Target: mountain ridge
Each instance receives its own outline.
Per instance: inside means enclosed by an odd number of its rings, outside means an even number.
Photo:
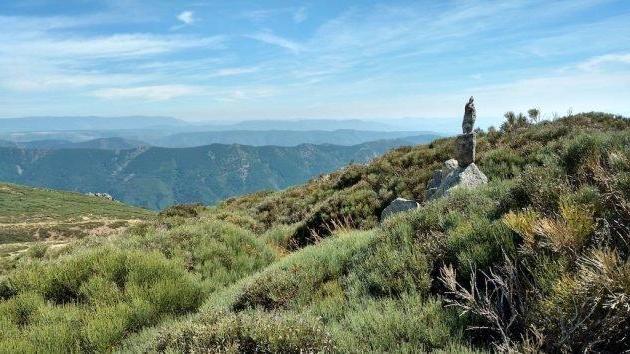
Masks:
[[[426,137],[392,140],[382,140],[350,146],[303,144],[293,147],[214,144],[188,148],[143,147],[125,150],[69,149],[38,149],[0,148],[0,180],[15,183],[66,190],[85,192],[95,191],[109,193],[116,199],[138,206],[154,209],[161,209],[175,203],[199,203],[211,204],[225,198],[264,189],[281,189],[307,180],[320,174],[330,172],[348,163],[357,162],[366,162],[393,147],[412,144]]]

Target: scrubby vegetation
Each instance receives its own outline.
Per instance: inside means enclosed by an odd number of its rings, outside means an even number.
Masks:
[[[276,194],[265,192],[229,200],[217,207],[182,206],[163,212],[154,222],[131,227],[125,235],[107,239],[85,239],[58,255],[36,249],[0,282],[1,344],[7,350],[73,351],[176,352],[407,352],[430,351],[461,352],[511,351],[524,352],[620,352],[630,349],[630,131],[630,120],[596,112],[532,124],[537,119],[515,118],[513,123],[478,135],[478,165],[490,179],[489,185],[473,190],[459,189],[446,197],[423,204],[420,209],[396,215],[380,226],[377,217],[384,206],[396,196],[423,198],[424,187],[433,170],[453,154],[453,139],[441,139],[430,145],[396,149],[368,165],[356,165]]]
[[[124,235],[111,239],[88,239],[78,242],[57,255],[47,254],[45,258],[38,252],[28,252],[29,258],[23,259],[18,268],[0,280],[0,329],[0,352],[96,352],[109,351],[127,335],[144,327],[154,325],[167,318],[184,314],[197,310],[206,296],[273,262],[275,254],[250,232],[227,223],[209,220],[189,219],[176,216],[161,218],[153,224],[141,224],[132,228]]]
[[[64,192],[0,183],[0,275],[13,268],[22,257],[42,258],[49,252],[54,251],[75,239],[87,237],[102,237],[121,232],[131,225],[154,219],[155,213],[148,210],[134,207],[118,202],[99,197],[70,192]]]

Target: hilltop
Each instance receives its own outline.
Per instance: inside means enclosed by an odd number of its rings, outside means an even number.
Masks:
[[[509,119],[501,128],[477,133],[477,165],[490,178],[487,185],[473,190],[461,188],[443,198],[424,202],[424,192],[434,170],[454,154],[454,138],[443,138],[426,145],[394,149],[366,165],[353,165],[282,191],[257,193],[227,200],[212,208],[185,204],[162,211],[154,221],[131,228],[122,235],[77,241],[69,252],[25,259],[0,282],[0,351],[25,351],[224,352],[484,352],[500,350],[522,352],[621,352],[629,349],[630,269],[630,119],[601,113],[587,113],[534,124],[524,119]],[[397,215],[380,224],[378,218],[384,207],[398,195],[423,202],[421,208]]]

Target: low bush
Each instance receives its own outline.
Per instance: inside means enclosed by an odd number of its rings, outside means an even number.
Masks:
[[[412,295],[404,295],[399,298],[391,298],[379,300],[368,300],[353,305],[338,324],[333,332],[334,341],[339,352],[386,352],[394,350],[398,352],[415,352],[420,350],[428,352],[438,349],[446,349],[450,346],[461,341],[462,335],[462,321],[455,310],[445,310],[441,301],[434,299],[427,299],[417,294]]]
[[[179,315],[197,310],[203,298],[202,289],[197,285],[196,279],[186,272],[181,264],[173,260],[168,260],[156,252],[127,251],[113,248],[103,247],[82,252],[71,257],[62,257],[52,263],[36,262],[22,265],[16,272],[9,275],[8,282],[14,294],[0,304],[2,326],[9,331],[3,331],[2,343],[5,348],[48,348],[55,352],[88,351],[107,351],[131,331],[156,323],[165,316]]]
[[[260,269],[274,261],[276,256],[270,247],[252,233],[232,224],[211,219],[203,219],[192,222],[187,222],[167,230],[161,229],[154,229],[146,232],[124,237],[118,242],[124,247],[149,251],[157,250],[167,257],[173,259],[180,260],[187,270],[199,275],[206,290],[212,292]]]

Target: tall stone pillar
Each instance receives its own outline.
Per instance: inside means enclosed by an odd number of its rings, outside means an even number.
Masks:
[[[465,106],[465,112],[462,125],[463,134],[457,136],[456,141],[456,159],[458,162],[460,167],[465,167],[475,162],[476,139],[473,130],[474,124],[476,117],[476,110],[474,104],[474,98],[470,97],[469,101]]]

